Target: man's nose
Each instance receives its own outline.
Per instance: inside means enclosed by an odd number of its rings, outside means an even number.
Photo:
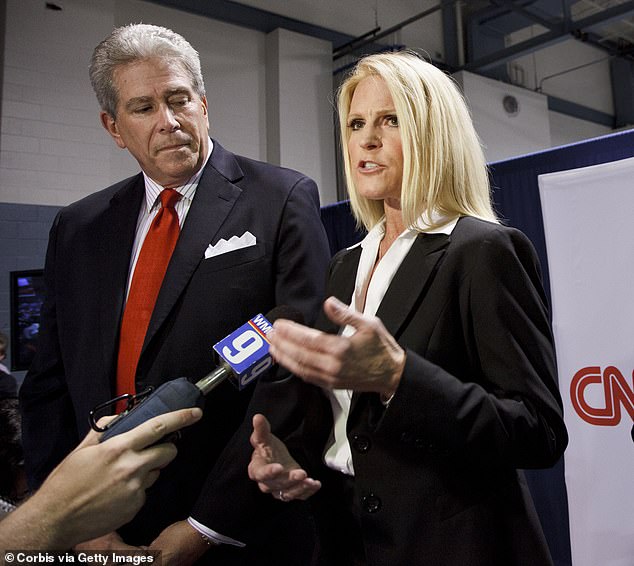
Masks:
[[[159,123],[161,131],[172,132],[180,128],[180,123],[176,118],[175,114],[172,109],[169,105],[162,105],[159,109]]]

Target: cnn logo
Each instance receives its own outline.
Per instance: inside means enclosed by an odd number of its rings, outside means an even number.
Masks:
[[[570,395],[573,407],[581,419],[592,425],[609,426],[616,426],[621,422],[622,407],[634,421],[634,378],[630,386],[618,368],[611,366],[606,367],[602,372],[600,366],[590,366],[583,368],[576,372],[571,382],[570,389]]]

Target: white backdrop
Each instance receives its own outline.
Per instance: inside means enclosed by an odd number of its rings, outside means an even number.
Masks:
[[[630,435],[634,412],[634,158],[541,176],[539,181],[548,257],[553,308],[553,322],[558,361],[559,378],[570,442],[565,454],[566,482],[568,493],[573,566],[634,566],[634,444]]]

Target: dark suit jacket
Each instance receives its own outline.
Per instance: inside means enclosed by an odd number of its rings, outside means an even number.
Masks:
[[[328,245],[319,214],[319,199],[315,183],[301,174],[234,155],[216,143],[202,176],[159,293],[138,366],[137,391],[182,376],[197,380],[217,366],[211,346],[259,312],[266,314],[277,303],[298,308],[308,320],[313,320],[319,308],[329,256]],[[39,484],[61,458],[72,449],[88,430],[88,415],[93,406],[113,398],[119,328],[124,304],[126,284],[139,209],[145,194],[141,173],[67,207],[58,214],[51,231],[46,263],[47,298],[43,310],[38,353],[21,389],[27,469],[33,486]],[[130,542],[147,544],[168,524],[187,517],[218,454],[242,420],[251,392],[238,392],[228,381],[213,391],[207,399],[203,420],[183,434],[177,458],[148,492],[148,502],[134,521],[123,532]],[[205,248],[221,239],[243,234],[247,229],[257,238],[257,245],[204,260]]]
[[[355,471],[354,488],[358,499],[366,557],[371,566],[477,566],[540,566],[552,563],[541,528],[520,469],[552,466],[561,456],[568,441],[557,384],[553,341],[537,257],[527,238],[517,230],[470,218],[461,218],[450,236],[420,234],[397,272],[376,314],[407,352],[406,366],[398,390],[386,409],[376,394],[354,393],[347,427]],[[315,476],[325,481],[314,501],[324,527],[323,550],[328,550],[330,537],[336,533],[342,494],[329,488],[331,472],[324,471],[322,459],[333,421],[328,401],[321,390],[293,377],[284,381],[260,383],[248,413],[263,411],[274,419],[274,430],[294,446],[293,455]],[[360,246],[338,253],[331,265],[328,292],[350,303],[360,255]],[[207,507],[205,520],[244,538],[258,527],[248,520],[258,516],[256,504],[249,513],[247,499],[241,501],[242,517],[233,517],[230,508],[217,497],[213,508]],[[345,532],[342,538],[323,564],[344,564]],[[317,326],[332,333],[339,330],[322,317]],[[219,485],[230,480],[225,470],[217,479]],[[238,459],[235,453],[221,458],[220,463]],[[270,502],[270,514],[285,504]],[[284,407],[284,417],[274,407]]]

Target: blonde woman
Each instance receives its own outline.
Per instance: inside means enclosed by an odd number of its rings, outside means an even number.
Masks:
[[[369,233],[359,245],[341,252],[332,260],[324,312],[315,329],[278,319],[271,335],[271,354],[295,377],[268,387],[278,404],[253,406],[254,416],[249,474],[262,492],[287,505],[290,500],[310,500],[314,505],[325,564],[472,566],[550,565],[552,561],[520,468],[550,467],[560,458],[567,443],[548,311],[535,250],[522,232],[500,225],[491,207],[485,160],[464,100],[450,78],[412,53],[386,53],[363,58],[340,89],[338,103],[347,181],[354,215]],[[293,415],[282,400],[282,390],[300,401]],[[266,397],[267,385],[262,383],[258,398]]]

